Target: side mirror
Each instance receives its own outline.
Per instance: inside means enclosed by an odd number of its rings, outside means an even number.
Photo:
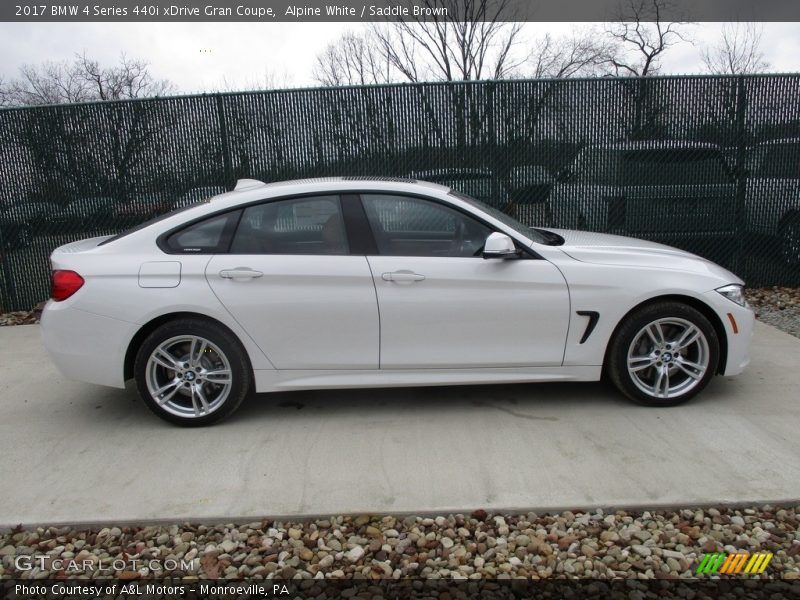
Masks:
[[[483,259],[496,258],[504,259],[517,257],[519,253],[512,239],[507,235],[498,232],[494,232],[489,235],[486,240],[484,245],[483,254]]]

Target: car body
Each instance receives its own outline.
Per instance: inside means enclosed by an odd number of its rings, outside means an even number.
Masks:
[[[63,246],[53,251],[54,297],[44,309],[41,328],[45,347],[61,372],[77,380],[119,388],[134,377],[147,405],[163,418],[185,425],[209,424],[232,411],[249,392],[334,388],[598,380],[605,368],[627,395],[649,404],[665,405],[688,399],[718,373],[734,376],[746,367],[754,314],[743,301],[741,280],[723,268],[689,253],[650,242],[588,232],[534,230],[474,199],[439,184],[409,180],[343,177],[267,184],[250,180],[240,181],[234,191],[178,211],[119,236],[92,238]],[[655,376],[669,366],[653,358],[684,331],[698,330],[696,355],[707,366],[686,387],[672,390]],[[663,332],[658,347],[647,351],[653,371],[651,396],[635,389],[636,366],[629,381],[617,381],[626,371],[618,365],[630,348],[634,360],[648,343],[642,323],[675,335],[670,343]],[[227,386],[222,407],[206,408],[207,398],[180,398],[175,390],[193,394],[201,375],[206,392]],[[236,375],[225,382],[209,383],[208,377],[222,377]]]
[[[589,146],[581,151],[570,166],[562,170],[550,194],[550,206],[553,226],[668,239],[678,239],[690,236],[732,236],[736,229],[736,183],[721,149],[714,144],[670,141],[629,142]]]
[[[800,265],[800,139],[796,138],[770,140],[754,146],[748,154],[747,167],[748,174],[745,198],[746,222],[750,231],[757,234],[778,237],[781,241],[781,252],[786,262],[795,265]]]

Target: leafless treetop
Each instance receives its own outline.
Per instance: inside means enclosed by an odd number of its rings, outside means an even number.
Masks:
[[[19,71],[19,77],[0,85],[0,103],[10,106],[17,105],[37,105],[71,103],[101,100],[113,100],[161,96],[173,92],[175,86],[168,81],[154,79],[149,70],[149,63],[140,59],[131,59],[122,54],[117,65],[105,66],[85,55],[76,55],[72,62],[46,62],[39,65],[23,65]]]
[[[662,55],[671,47],[680,42],[690,41],[686,34],[689,21],[665,21],[665,14],[670,6],[669,0],[627,0],[627,5],[620,11],[617,21],[609,25],[605,32],[616,45],[615,52],[607,58],[610,70],[614,75],[641,76],[653,75],[658,72]]]
[[[769,68],[769,64],[765,59],[763,53],[760,49],[763,32],[763,27],[751,22],[747,23],[727,24],[723,26],[720,40],[717,44],[704,49],[702,53],[703,61],[709,72],[717,74],[741,74],[762,72]]]

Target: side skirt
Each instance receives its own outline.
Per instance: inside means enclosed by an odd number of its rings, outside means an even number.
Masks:
[[[456,369],[388,370],[255,370],[256,389],[258,393],[289,390],[361,388],[496,384],[567,381],[598,381],[601,375],[602,366],[551,367]]]

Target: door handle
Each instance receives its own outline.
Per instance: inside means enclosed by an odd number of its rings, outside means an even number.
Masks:
[[[401,283],[407,283],[425,280],[425,276],[408,270],[401,270],[399,271],[383,273],[382,278],[383,280]]]
[[[251,279],[263,276],[262,272],[245,267],[238,267],[233,269],[224,269],[219,272],[219,276],[226,279]]]

